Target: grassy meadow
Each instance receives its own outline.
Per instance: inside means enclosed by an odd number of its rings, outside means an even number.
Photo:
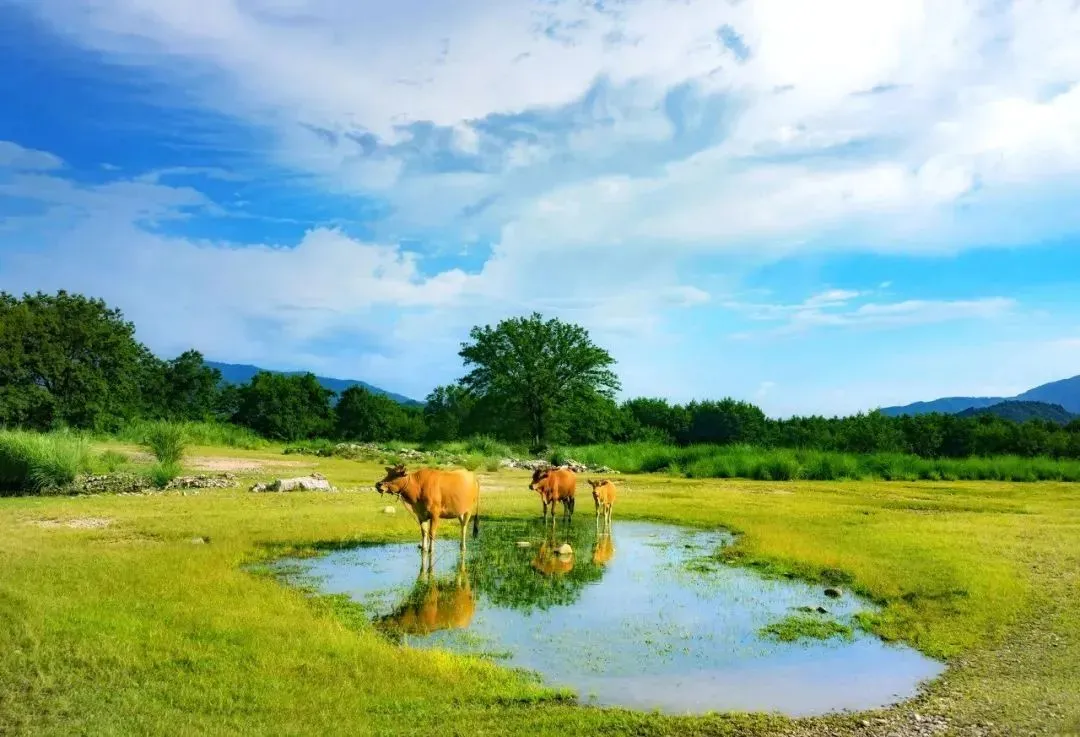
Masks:
[[[669,471],[623,476],[614,521],[646,519],[739,531],[739,543],[723,550],[728,563],[756,568],[767,575],[793,575],[863,593],[884,607],[865,626],[949,662],[950,670],[915,701],[883,712],[792,721],[779,716],[728,714],[691,718],[583,707],[525,674],[504,670],[496,662],[393,646],[341,599],[287,587],[252,568],[276,557],[373,541],[412,539],[418,534],[408,513],[382,514],[387,501],[370,489],[383,470],[378,463],[283,453],[280,446],[202,436],[175,461],[182,471],[231,470],[241,476],[241,487],[127,496],[26,496],[0,500],[0,735],[410,734],[649,735],[890,734],[885,723],[917,726],[916,716],[945,716],[954,734],[1080,734],[1080,486],[1061,482],[804,480],[796,473],[783,482],[714,478],[709,453],[657,466],[643,450],[567,449],[576,460],[628,468],[633,458],[647,459],[632,471]],[[483,519],[539,515],[525,471],[487,471],[481,463]],[[150,468],[161,459],[126,460],[135,451],[149,454],[153,433],[145,429],[119,440],[87,444],[73,466]],[[252,494],[245,489],[254,481],[315,471],[325,474],[341,493]],[[51,457],[47,447],[12,455],[0,441],[0,479],[19,470],[19,457]],[[577,524],[592,524],[591,505],[581,504]],[[502,448],[473,448],[480,459],[501,456]],[[167,456],[169,438],[156,438]]]

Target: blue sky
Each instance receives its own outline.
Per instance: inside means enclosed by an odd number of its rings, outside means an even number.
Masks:
[[[0,289],[12,292],[65,289],[103,297],[136,323],[141,340],[166,358],[192,346],[214,359],[358,378],[417,398],[462,374],[457,351],[470,326],[536,310],[582,323],[617,358],[625,392],[679,399],[732,396],[758,402],[769,414],[840,413],[952,394],[1012,394],[1080,371],[1080,9],[1071,2],[792,0],[603,0],[404,0],[390,4],[371,0],[0,0]]]

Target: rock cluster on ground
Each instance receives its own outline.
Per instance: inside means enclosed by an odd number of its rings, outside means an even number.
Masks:
[[[279,479],[266,483],[256,483],[251,488],[251,492],[280,492],[321,490],[322,491],[337,491],[326,478],[318,473],[313,473],[308,476],[285,479]]]
[[[229,488],[237,485],[237,478],[233,473],[203,474],[176,477],[166,485],[164,489],[157,489],[146,476],[137,473],[125,472],[104,474],[91,474],[78,477],[67,491],[76,494],[138,494],[174,490],[216,488]]]
[[[285,448],[284,454],[304,454],[325,457],[338,457],[352,459],[393,459],[401,462],[410,463],[438,465],[462,465],[467,460],[464,456],[439,450],[433,451],[423,451],[412,448],[394,448],[373,443],[344,442],[331,446],[310,446],[298,445]],[[551,466],[550,462],[544,459],[522,459],[507,457],[500,460],[498,464],[500,469],[526,470],[530,471]],[[593,467],[568,458],[561,466],[572,470],[576,473],[591,473],[609,475],[618,474],[615,470],[605,466]]]

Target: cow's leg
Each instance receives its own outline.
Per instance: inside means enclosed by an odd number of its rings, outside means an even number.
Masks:
[[[429,523],[426,519],[419,522],[421,534],[421,540],[420,549],[422,553],[426,553],[428,540],[428,529]]]
[[[467,512],[460,516],[459,520],[461,524],[460,541],[460,550],[463,555],[466,551],[466,534],[469,520],[471,515]]]
[[[428,539],[429,549],[429,554],[433,556],[437,527],[440,519],[438,514],[433,514],[429,523],[429,535]]]

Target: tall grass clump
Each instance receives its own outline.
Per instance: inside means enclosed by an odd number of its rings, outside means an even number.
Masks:
[[[41,494],[62,489],[72,484],[80,473],[90,470],[91,455],[88,441],[82,436],[62,432],[45,434],[17,431],[0,431],[0,495],[23,494]]]
[[[148,427],[145,433],[143,444],[151,451],[160,464],[174,467],[179,465],[182,459],[188,443],[188,439],[184,425],[179,423],[157,422]]]
[[[270,445],[268,441],[247,428],[227,423],[207,422],[175,422],[163,423],[159,421],[136,420],[127,424],[115,435],[116,439],[141,445],[147,445],[150,434],[156,432],[159,425],[168,424],[182,428],[185,436],[190,444],[200,446],[230,447],[247,450],[255,450],[264,448]]]

